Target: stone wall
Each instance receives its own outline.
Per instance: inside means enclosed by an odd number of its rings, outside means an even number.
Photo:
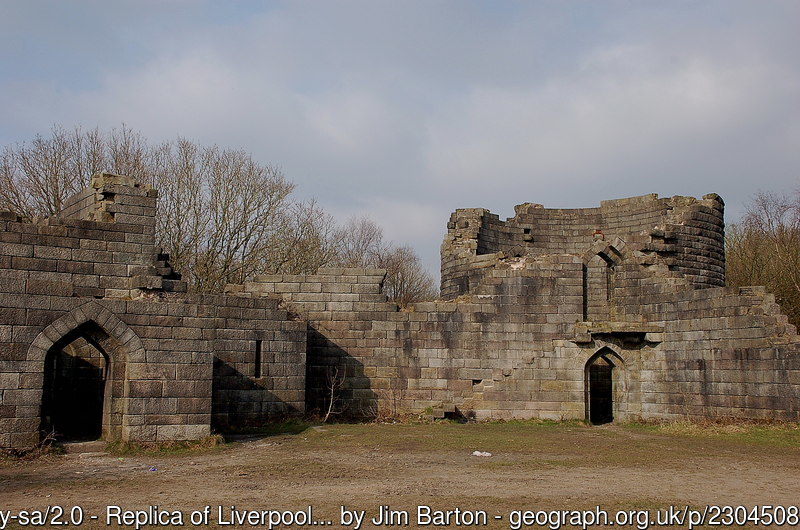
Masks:
[[[696,288],[724,286],[724,240],[723,201],[716,195],[708,195],[701,200],[688,197],[659,198],[653,194],[634,198],[603,201],[599,208],[570,209],[545,209],[542,205],[527,203],[515,207],[515,216],[505,221],[484,209],[459,209],[451,215],[446,236],[442,246],[442,270],[441,297],[449,300],[466,293],[481,283],[484,272],[500,257],[532,256],[559,253],[582,255],[600,239],[610,240],[620,238],[628,243],[646,246],[663,257],[670,268],[683,272]]]
[[[51,217],[35,223],[25,222],[6,211],[0,218],[0,269],[19,271],[25,282],[7,293],[11,295],[24,294],[41,294],[95,298],[112,298],[135,297],[150,291],[168,291],[185,292],[186,286],[167,264],[154,244],[156,193],[152,190],[119,184],[121,177],[109,177],[104,180],[98,176],[93,180],[96,186],[88,197],[104,197],[98,208],[82,207],[73,211],[76,215],[103,212],[109,217],[101,222],[63,216]]]
[[[442,248],[442,293],[445,300],[419,303],[403,311],[383,294],[384,271],[376,269],[321,269],[314,275],[264,275],[244,284],[227,286],[225,294],[191,295],[154,242],[156,192],[123,177],[107,174],[94,176],[91,187],[67,201],[61,215],[33,222],[0,212],[0,448],[34,445],[48,430],[113,440],[155,441],[199,438],[211,432],[257,426],[285,415],[312,412],[364,417],[408,411],[481,418],[586,419],[596,423],[615,420],[728,417],[800,421],[800,338],[770,295],[760,288],[728,289],[724,285],[723,202],[716,196],[659,198],[653,195],[603,202],[599,208],[554,211],[529,203],[517,206],[515,218],[504,221],[484,209],[461,209],[452,214]]]
[[[618,319],[643,319],[663,329],[659,355],[644,375],[646,379],[645,409],[649,417],[740,417],[797,421],[800,417],[800,338],[772,296],[763,287],[696,289],[678,271],[671,271],[663,264],[652,264],[649,256],[639,256],[638,261],[647,264],[643,266],[632,258],[615,272],[615,300]]]
[[[420,303],[411,311],[398,311],[397,306],[376,298],[380,275],[366,270],[323,269],[313,276],[274,276],[234,288],[246,296],[282,296],[290,309],[309,319],[308,368],[308,404],[315,409],[326,409],[330,386],[325,377],[335,366],[348,375],[344,390],[337,394],[342,409],[356,415],[440,409],[480,418],[523,418],[582,419],[588,416],[587,368],[601,356],[614,364],[614,418],[618,420],[726,417],[797,420],[800,376],[797,335],[768,296],[757,290],[743,292],[722,288],[684,291],[651,298],[623,320],[598,322],[582,321],[581,262],[572,256],[548,256],[526,264],[526,269],[495,270],[478,292],[455,302]],[[344,294],[349,294],[352,311],[340,305]],[[355,285],[369,294],[340,292]]]
[[[714,194],[700,200],[684,197],[661,199],[654,195],[604,202],[599,209],[551,210],[527,203],[516,208],[516,218],[503,222],[485,209],[458,210],[451,218],[442,251],[443,293],[453,300],[417,304],[404,312],[380,294],[381,271],[350,269],[322,269],[313,276],[269,276],[229,289],[241,296],[277,297],[309,323],[308,370],[309,405],[321,410],[329,401],[331,383],[324,378],[338,366],[349,375],[339,399],[351,412],[444,410],[480,418],[514,418],[590,419],[591,402],[590,377],[598,364],[613,376],[613,419],[707,418],[718,417],[797,419],[797,334],[768,296],[757,289],[743,292],[718,287],[724,280],[723,202]]]
[[[308,366],[308,405],[319,410],[326,408],[330,386],[326,378],[336,367],[348,376],[339,398],[346,412],[357,415],[457,406],[459,411],[479,418],[544,417],[583,417],[583,388],[571,396],[557,380],[572,361],[553,359],[553,341],[568,335],[582,312],[582,267],[579,259],[568,255],[542,256],[525,264],[525,269],[496,269],[474,297],[458,302],[417,303],[412,311],[401,311],[380,292],[384,271],[364,269],[321,269],[315,276],[279,275],[261,277],[241,286],[228,287],[241,296],[274,296],[285,300],[286,307],[309,321]]]
[[[285,310],[277,309],[277,300],[242,300],[230,297],[214,296],[225,304],[197,322],[212,339],[209,345],[214,365],[213,393],[211,397],[212,427],[221,432],[262,425],[268,421],[292,415],[301,415],[305,412],[306,370],[306,322],[289,319]]]
[[[79,395],[68,393],[70,381],[62,381],[69,371],[58,358],[61,352],[90,348],[95,352],[83,358],[103,357],[108,374],[97,382],[102,391],[98,425],[105,439],[144,441],[195,439],[209,434],[212,428],[240,427],[288,413],[304,412],[306,324],[291,320],[275,300],[249,300],[221,295],[186,295],[186,284],[168,267],[167,256],[154,246],[155,192],[116,175],[96,175],[90,188],[67,202],[65,213],[33,223],[7,213],[0,214],[0,447],[25,447],[39,442],[41,429],[49,430],[77,418],[53,418],[70,414],[69,408],[57,405],[66,402],[92,409]],[[256,344],[260,350],[260,378],[254,371]]]

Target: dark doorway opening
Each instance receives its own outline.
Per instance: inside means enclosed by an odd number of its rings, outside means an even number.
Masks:
[[[107,355],[87,331],[86,326],[82,326],[67,335],[52,346],[45,359],[44,384],[42,402],[42,419],[41,428],[44,436],[53,434],[58,441],[82,441],[99,439],[103,433],[104,411],[106,388],[109,370],[109,360]]]
[[[596,425],[613,422],[613,381],[612,377],[613,365],[602,356],[589,366],[588,374],[589,398],[589,421]]]

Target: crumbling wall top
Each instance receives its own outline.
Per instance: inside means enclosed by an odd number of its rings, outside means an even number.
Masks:
[[[90,186],[65,200],[64,206],[58,216],[62,218],[86,220],[99,222],[126,223],[150,226],[155,226],[155,214],[157,191],[149,186],[136,181],[131,177],[109,173],[97,173],[90,179]]]
[[[640,196],[602,201],[599,207],[572,209],[549,209],[535,203],[523,203],[515,207],[515,216],[504,221],[484,208],[459,209],[452,213],[441,251],[442,297],[451,298],[467,293],[481,281],[490,254],[502,253],[508,256],[532,256],[564,253],[583,256],[597,239],[606,240],[620,238],[633,248],[658,253],[666,262],[669,268],[687,276],[695,287],[724,286],[724,203],[717,194],[707,194],[702,199],[680,196],[661,198],[655,193]]]

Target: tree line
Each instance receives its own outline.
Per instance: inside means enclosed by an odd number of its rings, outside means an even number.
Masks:
[[[242,283],[259,274],[301,274],[314,272],[320,267],[376,267],[388,270],[384,289],[390,299],[403,306],[438,296],[436,286],[413,249],[385,240],[381,227],[368,218],[355,216],[340,224],[314,200],[300,200],[292,196],[296,185],[285,177],[279,167],[258,162],[244,151],[201,145],[183,138],[151,145],[141,134],[124,126],[110,131],[55,128],[47,136],[37,135],[33,140],[5,147],[0,155],[0,210],[10,210],[29,218],[50,216],[60,211],[66,199],[88,185],[91,175],[103,171],[126,175],[160,190],[156,220],[156,240],[171,257],[171,264],[187,281],[192,292],[221,292],[226,283]],[[765,285],[776,297],[793,324],[800,325],[800,193],[788,198],[763,191],[752,200],[743,219],[726,227],[726,281],[729,286]]]
[[[221,292],[226,283],[244,283],[259,274],[294,274],[313,273],[320,267],[373,267],[386,269],[385,293],[401,306],[438,296],[433,278],[424,268],[417,254],[409,246],[399,246],[385,239],[381,227],[367,217],[354,217],[340,224],[314,200],[300,200],[294,197],[295,184],[286,178],[278,167],[261,163],[244,151],[199,145],[184,138],[152,144],[139,133],[124,126],[110,131],[70,129],[54,126],[48,136],[37,135],[33,140],[5,147],[0,155],[0,210],[7,209],[29,218],[50,216],[60,211],[66,199],[88,185],[91,174],[102,171],[126,175],[159,190],[156,220],[156,240],[171,257],[171,264],[187,281],[191,292]]]
[[[773,294],[792,324],[800,327],[800,193],[788,197],[761,191],[749,204],[745,215],[740,222],[728,226],[726,232],[726,281],[729,286],[763,285]]]

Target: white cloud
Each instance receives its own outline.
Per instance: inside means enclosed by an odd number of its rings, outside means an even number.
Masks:
[[[269,9],[220,17],[218,4],[148,4],[148,17],[134,3],[102,4],[102,9],[61,10],[85,26],[102,28],[83,37],[59,20],[41,20],[43,31],[33,36],[18,32],[0,54],[4,72],[0,76],[0,140],[14,143],[48,130],[51,124],[115,127],[124,122],[155,140],[183,137],[250,151],[260,160],[281,166],[303,196],[318,196],[320,203],[343,219],[352,213],[368,213],[384,226],[388,237],[415,245],[433,271],[438,267],[436,256],[449,212],[458,207],[487,207],[508,216],[514,204],[530,201],[556,207],[593,206],[603,199],[651,192],[697,195],[713,191],[724,195],[732,210],[759,188],[785,190],[796,187],[800,162],[800,61],[793,24],[798,10],[795,3],[771,3],[769,7],[737,2],[690,4],[643,3],[597,8],[559,4],[434,3],[404,4],[371,2],[271,3]],[[39,11],[5,9],[15,26],[38,21]],[[14,49],[32,50],[30,56],[18,57]],[[63,62],[80,67],[71,75]],[[124,17],[124,28],[113,26]]]
[[[698,55],[677,64],[663,62],[656,50],[626,47],[593,50],[573,73],[553,78],[541,85],[522,88],[499,86],[475,86],[469,94],[450,103],[444,112],[429,121],[428,163],[431,173],[443,187],[457,179],[472,190],[491,182],[490,193],[506,196],[523,193],[535,194],[542,186],[560,185],[566,194],[574,195],[577,187],[601,179],[608,194],[625,193],[622,183],[637,178],[656,177],[664,163],[683,172],[659,184],[659,188],[694,187],[702,170],[717,168],[716,174],[747,154],[732,152],[720,141],[757,127],[764,117],[779,108],[798,117],[798,111],[784,107],[794,101],[800,87],[796,72],[775,65],[742,61],[720,62]],[[688,163],[698,163],[696,149],[707,148],[705,164],[693,167]],[[751,137],[753,151],[758,153],[765,138]],[[674,163],[685,156],[687,164]]]

